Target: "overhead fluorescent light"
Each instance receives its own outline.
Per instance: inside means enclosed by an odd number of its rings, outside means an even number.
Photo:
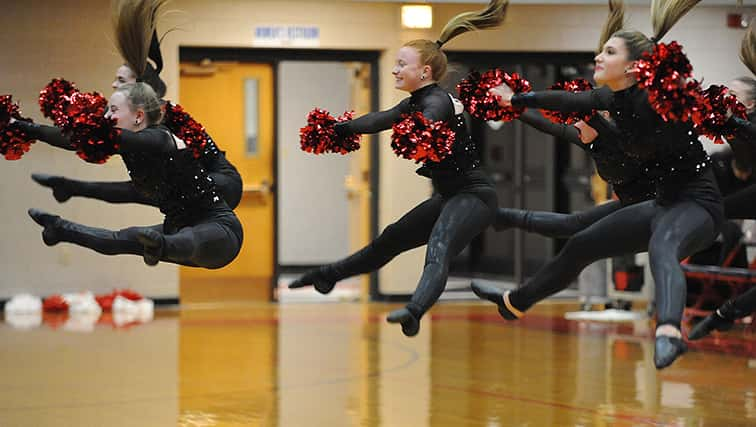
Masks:
[[[402,25],[404,28],[423,29],[432,28],[432,16],[433,14],[431,5],[403,5],[401,8],[401,13]]]

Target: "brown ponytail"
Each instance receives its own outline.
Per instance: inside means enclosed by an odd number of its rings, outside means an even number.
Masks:
[[[625,5],[623,0],[609,0],[608,4],[609,6],[609,13],[601,33],[597,52],[598,51],[602,51],[604,45],[614,33],[618,32],[624,28],[625,14]]]
[[[446,43],[453,38],[466,32],[497,27],[503,22],[508,4],[508,0],[491,0],[488,5],[484,10],[473,12],[467,12],[457,15],[447,22],[438,39],[441,45]]]
[[[653,41],[657,42],[661,40],[676,23],[695,6],[702,0],[652,0],[651,7],[651,19],[654,36]]]
[[[156,90],[165,92],[165,85],[157,76],[158,72],[147,61],[150,51],[152,39],[156,39],[156,27],[160,11],[169,0],[114,0],[113,5],[113,23],[116,45],[127,66],[132,70],[139,80],[148,80],[153,85],[157,85]]]

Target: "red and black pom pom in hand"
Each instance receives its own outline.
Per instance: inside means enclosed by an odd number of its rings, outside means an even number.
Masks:
[[[712,85],[703,92],[703,100],[705,108],[703,119],[696,123],[695,127],[699,134],[711,139],[718,144],[723,143],[725,139],[730,139],[734,137],[737,129],[733,126],[729,120],[730,113],[735,117],[743,119],[747,119],[746,109],[744,105],[739,102],[735,96],[728,93],[728,89],[724,86],[716,85]]]
[[[54,79],[40,91],[39,100],[39,105],[44,117],[56,121],[56,125],[60,126],[57,121],[61,118],[56,110],[61,108],[65,108],[65,104],[69,103],[70,96],[78,90],[74,84],[64,79]]]
[[[462,80],[457,86],[459,98],[469,113],[474,117],[488,121],[511,121],[517,118],[523,112],[525,108],[500,107],[498,97],[489,93],[490,89],[506,84],[516,93],[528,92],[532,90],[530,83],[522,78],[516,73],[508,74],[499,69],[493,69],[481,74],[476,71],[471,72],[466,79]]]
[[[91,93],[76,92],[70,96],[70,103],[65,110],[65,115],[70,118],[68,124],[62,128],[64,132],[70,134],[71,141],[76,150],[78,156],[89,163],[103,163],[118,150],[118,137],[121,129],[116,128],[116,120],[105,117],[108,101],[100,94],[95,92]]]
[[[360,134],[352,134],[341,136],[336,133],[335,127],[336,123],[348,121],[354,118],[354,112],[346,112],[337,118],[330,115],[328,111],[317,108],[308,113],[306,126],[300,129],[300,146],[303,151],[310,152],[315,154],[328,153],[348,154],[347,153],[360,149]]]
[[[35,141],[21,130],[9,125],[11,118],[18,120],[31,121],[30,119],[21,116],[18,105],[12,102],[12,96],[3,94],[0,98],[0,153],[4,156],[6,160],[18,160],[30,149],[30,145]]]
[[[416,163],[425,162],[440,162],[451,153],[456,134],[442,121],[431,122],[420,111],[409,114],[402,115],[402,120],[394,124],[391,145],[397,156],[412,160]]]
[[[587,114],[575,112],[565,112],[549,110],[540,110],[543,115],[554,123],[571,124],[581,121],[587,121],[594,113],[593,111]],[[548,88],[551,90],[559,90],[571,92],[581,92],[594,89],[591,83],[584,79],[575,79],[575,80],[557,83]]]
[[[192,149],[194,158],[199,158],[204,152],[207,142],[210,138],[203,126],[189,115],[180,105],[168,103],[165,112],[165,117],[163,122],[171,131],[175,135],[186,143],[188,148]]]
[[[688,59],[682,51],[682,46],[674,41],[668,44],[661,43],[656,45],[653,53],[646,53],[638,63],[638,86],[647,89],[650,104],[659,115],[666,121],[679,121],[686,122],[699,120],[697,109],[700,108],[702,98],[700,84],[694,81],[688,81],[692,76],[692,67]]]

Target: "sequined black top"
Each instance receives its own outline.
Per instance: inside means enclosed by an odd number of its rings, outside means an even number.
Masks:
[[[521,121],[541,131],[565,140],[582,149],[594,160],[597,174],[611,185],[623,206],[629,205],[654,198],[656,193],[654,183],[648,180],[643,173],[640,162],[624,153],[618,146],[616,139],[619,138],[618,130],[602,116],[595,114],[590,118],[587,124],[597,131],[597,137],[590,143],[586,144],[582,142],[579,131],[576,127],[552,122],[534,110],[527,110],[520,117]]]
[[[179,229],[201,218],[206,218],[209,212],[229,210],[216,188],[215,184],[200,161],[196,159],[190,149],[179,149],[175,137],[164,126],[152,126],[138,132],[122,130],[119,142],[119,152],[127,168],[132,181],[136,189],[145,196],[157,201],[161,211],[166,215],[166,224],[170,224],[171,228]]]
[[[389,110],[367,114],[353,120],[337,125],[336,130],[339,134],[359,133],[364,134],[376,133],[391,128],[393,124],[399,121],[402,115],[418,111],[431,121],[443,121],[447,123],[451,130],[455,132],[455,141],[452,147],[452,154],[440,162],[426,162],[418,173],[435,177],[454,175],[460,175],[480,167],[480,159],[477,145],[470,136],[467,130],[467,125],[461,108],[457,115],[454,102],[448,93],[436,84],[430,84],[411,93],[410,97],[405,99]]]
[[[658,203],[663,205],[678,200],[692,200],[698,202],[711,213],[716,222],[723,218],[720,194],[712,173],[708,172],[710,160],[690,123],[676,122],[665,122],[650,105],[646,91],[634,85],[626,89],[614,92],[606,87],[590,91],[576,93],[561,91],[548,91],[517,94],[512,97],[512,105],[517,106],[566,111],[589,112],[593,110],[608,110],[620,136],[615,142],[624,153],[640,162],[643,174],[656,185]]]

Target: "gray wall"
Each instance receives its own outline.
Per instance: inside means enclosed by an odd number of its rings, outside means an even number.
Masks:
[[[299,129],[305,125],[307,113],[316,107],[327,109],[333,116],[338,116],[348,109],[350,101],[348,69],[340,62],[285,61],[279,64],[278,75],[278,201],[279,263],[283,265],[297,265],[318,264],[333,261],[346,255],[349,249],[348,222],[348,207],[343,177],[349,173],[349,158],[336,154],[315,155],[301,151],[299,143]]]

